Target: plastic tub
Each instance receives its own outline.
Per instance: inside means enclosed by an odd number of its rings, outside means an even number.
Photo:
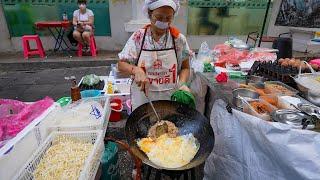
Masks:
[[[99,90],[86,90],[79,92],[81,93],[81,97],[83,98],[96,97],[101,95],[101,91]]]
[[[252,100],[247,102],[249,103],[244,103],[244,105],[243,112],[247,113],[264,120],[269,121],[271,120],[271,118],[270,114],[275,110],[277,110],[278,109],[267,102],[261,99],[258,100]],[[255,108],[251,104],[255,102],[261,103],[266,106],[268,112],[262,113],[257,112]]]
[[[110,101],[111,110],[111,113],[109,121],[113,122],[117,122],[117,121],[121,120],[121,112],[123,109],[122,100],[117,98],[116,98]]]

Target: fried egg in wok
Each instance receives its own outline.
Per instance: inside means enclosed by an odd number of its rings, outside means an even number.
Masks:
[[[139,147],[148,157],[150,161],[159,166],[167,168],[178,168],[188,164],[194,157],[197,153],[200,147],[198,140],[194,137],[192,133],[184,135],[175,137],[169,137],[168,134],[164,134],[159,137],[155,139],[149,137],[138,140],[137,143]]]

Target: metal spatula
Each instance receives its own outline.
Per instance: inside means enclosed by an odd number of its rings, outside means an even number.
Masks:
[[[158,125],[156,127],[156,137],[158,137],[168,132],[168,126],[165,122],[161,124],[160,123],[161,120],[157,112],[156,111],[152,102],[146,94],[145,90],[144,92],[146,97],[156,116],[157,118],[157,123]]]

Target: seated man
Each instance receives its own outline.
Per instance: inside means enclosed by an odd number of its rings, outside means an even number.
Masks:
[[[77,3],[78,3],[79,9],[74,11],[73,16],[73,21],[74,29],[73,36],[78,42],[83,44],[85,48],[83,48],[87,51],[90,51],[89,46],[90,41],[90,37],[93,32],[94,16],[93,12],[89,9],[86,8],[87,2],[86,0],[78,0]]]

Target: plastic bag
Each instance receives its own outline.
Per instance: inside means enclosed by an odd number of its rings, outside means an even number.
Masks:
[[[57,109],[51,113],[50,112],[49,118],[52,119],[53,125],[54,126],[95,126],[100,124],[103,120],[103,110],[104,110],[101,103],[95,100],[96,98],[86,98],[88,99],[83,99],[63,107],[64,108]]]
[[[0,99],[0,111],[1,115],[0,120],[0,141],[2,141],[10,139],[14,137],[22,130],[31,122],[42,114],[45,110],[51,106],[54,102],[51,98],[47,97],[31,104],[27,104],[16,100],[4,99]]]
[[[208,42],[203,42],[200,47],[197,57],[197,60],[203,63],[209,63],[213,61],[213,57],[212,52],[209,47],[207,43]]]
[[[98,84],[100,82],[100,78],[96,75],[95,74],[92,74],[84,76],[82,83],[83,84],[88,86],[92,86]]]

